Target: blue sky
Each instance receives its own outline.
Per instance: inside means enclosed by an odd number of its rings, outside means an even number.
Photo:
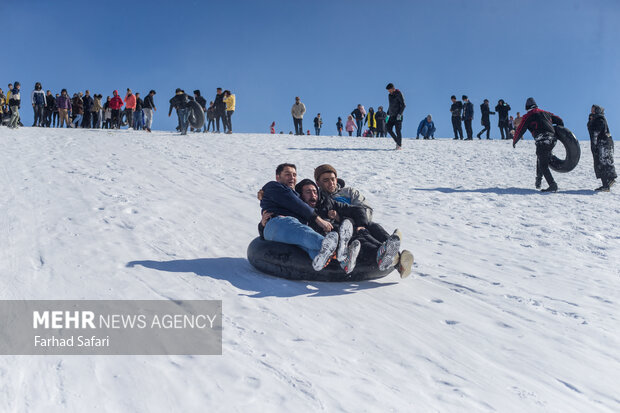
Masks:
[[[4,46],[10,49],[4,53],[0,85],[5,91],[7,83],[20,79],[27,100],[35,82],[41,80],[44,89],[95,92],[110,96],[113,89],[140,91],[157,90],[154,129],[174,129],[176,120],[167,117],[168,101],[177,86],[189,91],[199,89],[211,100],[218,85],[235,92],[238,106],[233,118],[234,132],[268,132],[272,120],[285,133],[293,129],[290,108],[297,94],[307,106],[304,129],[312,129],[312,119],[320,111],[325,123],[322,134],[335,134],[336,118],[350,113],[359,102],[367,107],[387,106],[386,83],[393,82],[403,93],[407,103],[402,131],[405,137],[414,137],[418,122],[428,113],[433,114],[440,137],[452,137],[449,96],[467,94],[476,107],[475,132],[480,129],[479,105],[485,97],[495,104],[500,97],[513,106],[512,114],[522,111],[526,97],[534,95],[541,108],[557,113],[580,138],[587,138],[586,117],[593,102],[605,107],[612,134],[620,127],[620,52],[620,0],[485,1],[481,0],[459,1],[438,0],[422,3],[411,1],[188,1],[76,1],[1,0],[0,11],[5,23]],[[22,105],[24,125],[31,125],[33,115],[29,105]],[[492,116],[493,137],[498,138],[497,120]]]

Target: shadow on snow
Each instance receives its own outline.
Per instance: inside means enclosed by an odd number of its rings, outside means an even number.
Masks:
[[[497,187],[491,188],[467,189],[462,189],[442,187],[438,187],[436,188],[412,188],[417,191],[432,191],[446,193],[491,193],[501,195],[509,194],[514,195],[525,195],[538,194],[551,195],[535,189],[510,187],[511,188],[501,188]],[[592,195],[596,194],[596,191],[592,190],[559,190],[558,194],[579,195]]]
[[[399,283],[391,282],[362,281],[358,282],[340,282],[336,283],[308,281],[294,281],[275,277],[264,274],[254,269],[245,258],[220,257],[222,258],[208,258],[181,260],[163,261],[144,260],[140,261],[132,261],[126,264],[129,269],[138,265],[155,270],[176,273],[194,273],[199,276],[205,276],[215,279],[227,281],[235,287],[248,293],[239,295],[255,298],[272,297],[293,297],[300,296],[319,297],[343,295],[376,288],[390,286]]]

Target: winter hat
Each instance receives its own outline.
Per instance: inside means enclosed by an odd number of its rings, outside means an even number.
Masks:
[[[337,178],[337,173],[334,167],[328,164],[324,164],[317,167],[314,172],[315,181],[319,181],[320,176],[325,173],[330,172],[334,173]]]
[[[200,90],[194,90],[193,93],[198,96],[202,95],[200,94]]]
[[[604,114],[604,108],[598,105],[594,105],[592,106],[594,110],[594,114]]]
[[[179,88],[178,87],[175,91],[176,94],[177,92],[177,94],[182,92],[183,91]]]
[[[395,86],[391,83],[388,83],[387,87],[386,85],[386,90],[393,89],[394,87]]]
[[[309,185],[313,185],[316,189],[318,193],[318,187],[315,182],[307,178],[299,182],[295,187],[295,192],[301,194],[304,186]]]
[[[538,107],[533,97],[530,97],[526,100],[525,109],[528,110]]]

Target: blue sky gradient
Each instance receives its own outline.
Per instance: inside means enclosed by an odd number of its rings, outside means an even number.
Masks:
[[[344,118],[360,103],[367,107],[387,106],[386,83],[393,82],[406,98],[403,135],[414,138],[418,122],[427,114],[433,114],[440,137],[452,137],[449,108],[451,95],[467,94],[475,106],[474,133],[481,129],[479,105],[485,97],[494,105],[501,97],[523,114],[524,99],[534,95],[540,107],[558,114],[581,139],[587,138],[586,119],[593,102],[605,107],[612,134],[620,127],[620,52],[620,0],[564,0],[503,2],[478,0],[418,2],[410,1],[217,1],[118,1],[92,2],[25,0],[1,0],[0,14],[5,17],[5,58],[0,78],[3,91],[9,81],[20,80],[25,101],[22,107],[24,125],[31,125],[33,116],[29,103],[30,93],[36,80],[55,93],[66,87],[71,93],[87,89],[107,96],[116,88],[123,93],[127,86],[144,94],[150,89],[157,89],[154,129],[172,130],[176,124],[175,116],[167,118],[168,101],[177,86],[190,92],[199,88],[210,101],[219,85],[236,93],[237,105],[233,120],[234,132],[268,132],[271,121],[276,121],[277,132],[293,130],[290,108],[297,94],[308,107],[303,129],[312,129],[312,119],[320,111],[325,123],[322,134],[336,134],[335,123],[339,115]],[[492,116],[492,137],[498,138],[497,118]]]

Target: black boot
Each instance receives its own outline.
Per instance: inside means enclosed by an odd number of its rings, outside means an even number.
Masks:
[[[536,177],[535,183],[535,187],[536,189],[540,189],[541,188],[542,178],[543,177]]]
[[[541,190],[541,192],[557,192],[558,188],[557,183],[555,182],[551,182],[553,183],[549,184],[549,187]]]

